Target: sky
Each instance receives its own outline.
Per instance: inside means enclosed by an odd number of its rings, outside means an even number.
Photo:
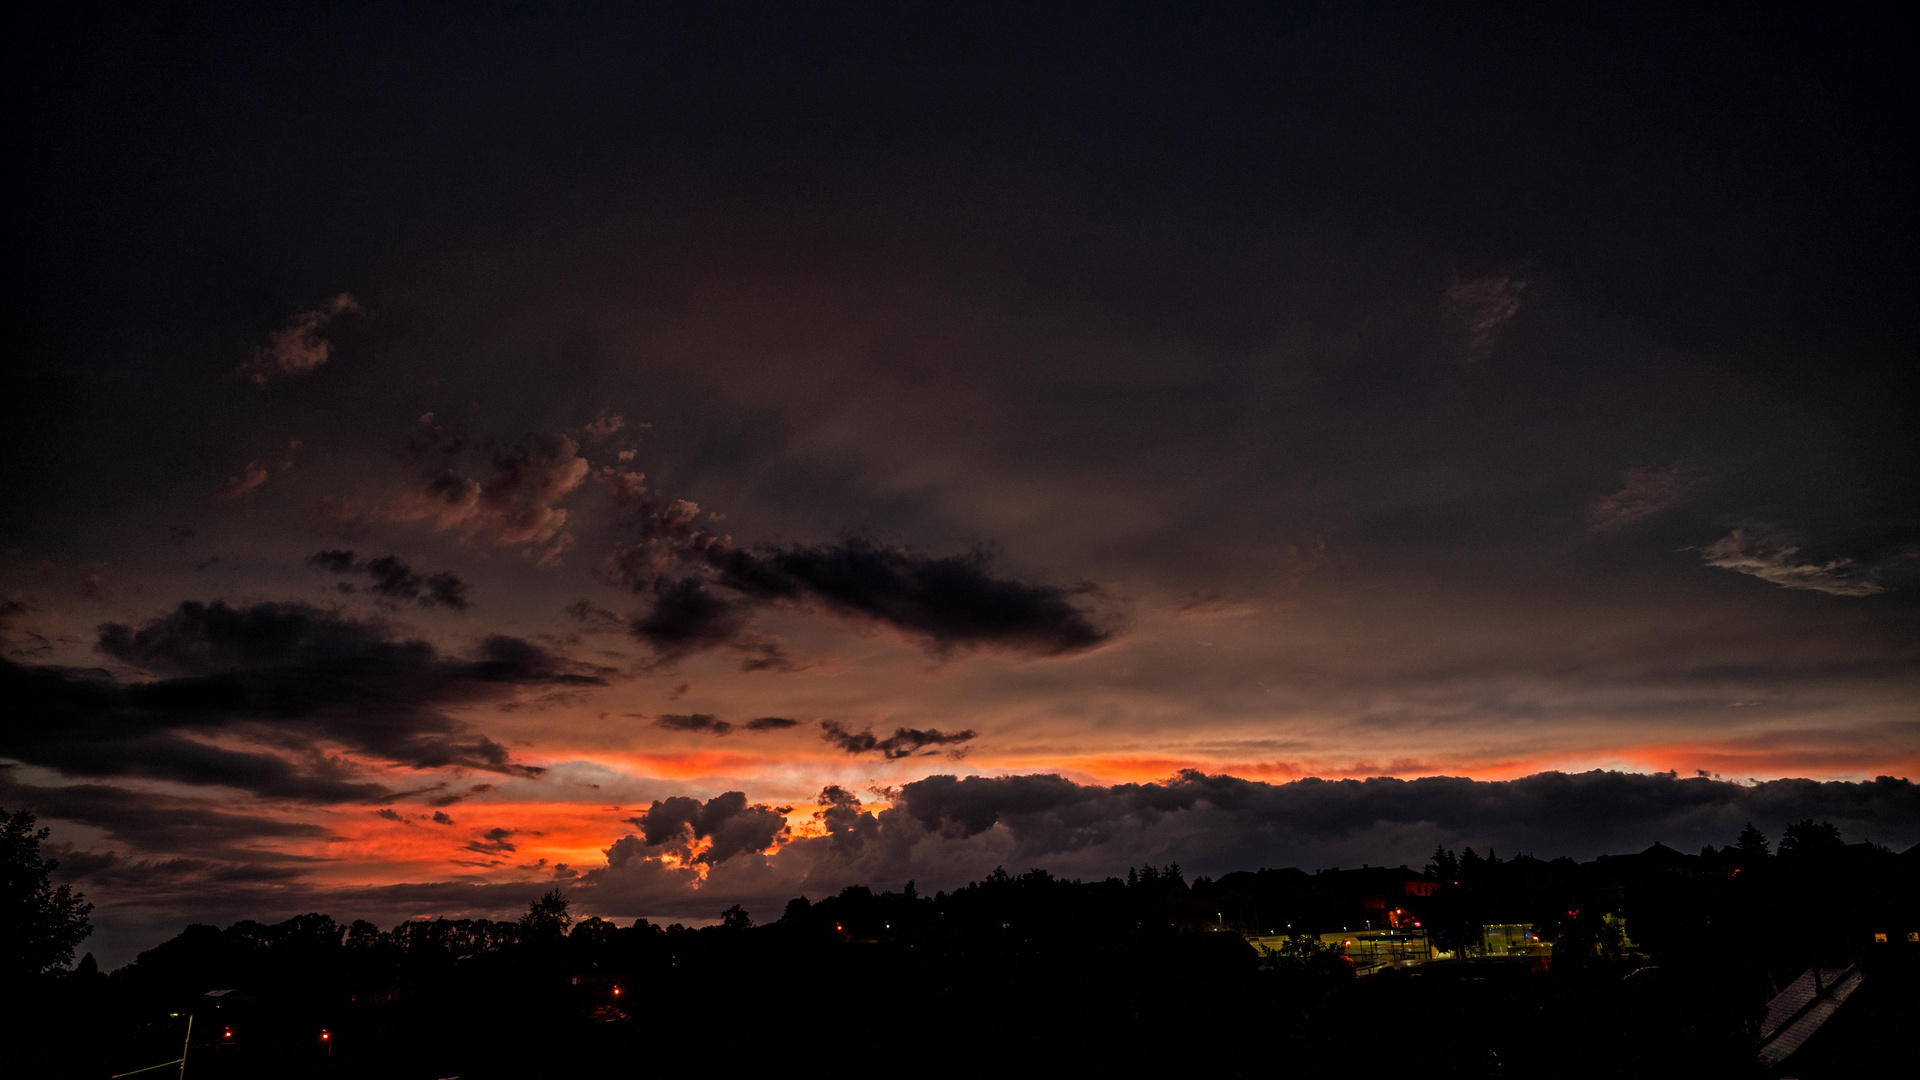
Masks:
[[[1656,6],[1184,5],[333,5],[301,11],[181,5],[40,13],[16,43],[13,331],[0,394],[0,806],[38,813],[67,880],[96,902],[94,951],[120,963],[186,924],[321,911],[376,920],[507,913],[560,886],[583,913],[701,922],[735,901],[770,919],[788,897],[860,884],[948,889],[1003,865],[1091,878],[1176,861],[1188,872],[1422,862],[1437,844],[1584,858],[1661,841],[1690,850],[1811,816],[1899,849],[1920,839],[1920,471],[1916,457],[1913,77],[1879,11],[1691,14]]]

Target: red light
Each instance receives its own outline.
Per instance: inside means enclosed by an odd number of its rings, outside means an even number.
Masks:
[[[324,1030],[320,1034],[321,1041],[325,1041],[330,1039],[330,1033]]]
[[[621,989],[617,986],[613,988],[612,992],[614,996],[619,996],[621,993]]]
[[[223,1038],[233,1038],[232,1030],[228,1029],[223,1032]]]

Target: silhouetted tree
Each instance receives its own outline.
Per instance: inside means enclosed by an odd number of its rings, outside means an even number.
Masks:
[[[1744,855],[1750,857],[1766,858],[1770,852],[1770,845],[1767,837],[1756,828],[1751,821],[1747,821],[1736,842],[1735,848]]]
[[[9,814],[0,807],[0,935],[0,963],[7,978],[30,977],[70,963],[76,946],[92,933],[89,915],[93,906],[67,885],[53,886],[49,877],[59,863],[42,858],[39,845],[51,834],[47,828],[34,829],[35,815],[26,811]]]
[[[746,930],[752,928],[754,924],[750,914],[739,905],[735,904],[722,912],[722,926],[729,930]]]
[[[1438,845],[1425,868],[1425,872],[1434,876],[1443,883],[1450,883],[1458,880],[1460,868],[1459,858],[1451,851]]]
[[[1464,882],[1471,882],[1478,879],[1485,868],[1487,861],[1480,856],[1470,846],[1462,849],[1459,860],[1458,868],[1460,879]]]
[[[519,920],[520,925],[527,934],[536,937],[558,937],[564,934],[573,920],[568,913],[570,901],[559,889],[553,889],[532,902],[527,913]]]
[[[1806,857],[1838,851],[1845,847],[1839,829],[1830,822],[1815,823],[1812,819],[1805,819],[1798,823],[1787,826],[1779,845],[1779,853],[1783,858]]]
[[[568,936],[570,942],[578,943],[582,947],[588,949],[604,948],[617,937],[619,929],[615,924],[599,917],[589,917],[574,924]]]

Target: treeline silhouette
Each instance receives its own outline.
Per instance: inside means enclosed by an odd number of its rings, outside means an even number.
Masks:
[[[1001,870],[950,893],[852,887],[818,900],[796,898],[764,925],[736,906],[705,928],[572,917],[566,895],[552,891],[516,920],[420,919],[387,929],[312,913],[271,925],[192,926],[108,976],[90,964],[42,977],[17,1058],[39,1075],[102,1077],[178,1056],[185,1013],[197,1018],[189,1076],[543,1077],[691,1070],[723,1075],[862,1070],[945,1076],[1066,1071],[1135,1076],[1188,1070],[1229,1077],[1307,1072],[1356,1076],[1762,1076],[1752,1050],[1765,998],[1809,964],[1869,964],[1871,978],[1796,1064],[1796,1076],[1845,1075],[1899,1052],[1914,1021],[1916,850],[1898,855],[1806,822],[1773,855],[1755,831],[1729,848],[1689,856],[1663,847],[1584,863],[1437,851],[1426,872],[1372,867],[1346,871],[1261,870],[1189,881],[1176,864],[1090,882]],[[1382,911],[1367,904],[1376,884],[1394,877],[1438,888],[1405,901],[1406,916],[1467,957],[1483,922],[1529,922],[1552,947],[1551,957],[1446,960],[1359,977],[1341,949],[1305,932],[1355,926]],[[1284,940],[1264,953],[1247,942],[1274,922]]]

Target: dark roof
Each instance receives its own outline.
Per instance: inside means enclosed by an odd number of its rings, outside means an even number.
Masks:
[[[1685,865],[1695,860],[1695,856],[1687,855],[1660,842],[1655,843],[1638,854],[1648,861],[1668,865]]]

